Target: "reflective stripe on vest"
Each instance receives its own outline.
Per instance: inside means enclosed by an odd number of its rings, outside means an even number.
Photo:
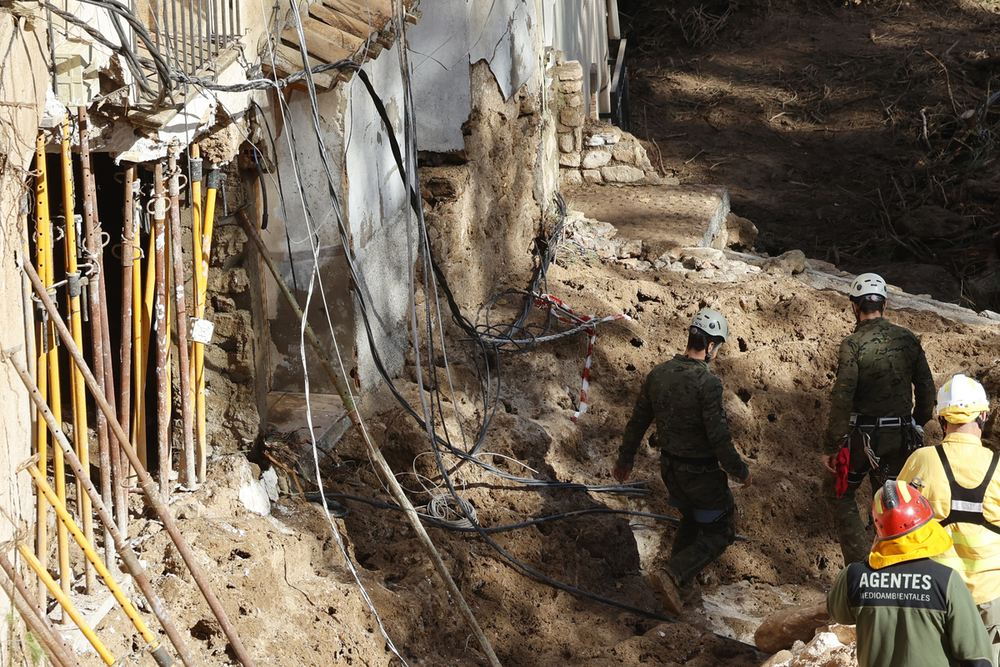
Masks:
[[[993,453],[990,466],[983,480],[977,487],[970,489],[959,485],[956,481],[943,447],[938,445],[936,449],[949,483],[951,491],[951,510],[948,516],[939,522],[943,527],[955,523],[965,523],[981,526],[995,533],[1000,534],[1000,527],[986,520],[983,514],[983,502],[986,491],[1000,462],[1000,452]]]

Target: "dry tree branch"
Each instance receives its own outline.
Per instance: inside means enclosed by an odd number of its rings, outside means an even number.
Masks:
[[[946,78],[946,83],[950,99],[955,115],[958,116],[959,112],[953,96],[950,80],[950,76],[948,68],[935,56],[928,50],[924,49],[925,54],[926,53],[938,63],[944,71]]]

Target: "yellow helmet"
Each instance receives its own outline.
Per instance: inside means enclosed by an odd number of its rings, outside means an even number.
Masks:
[[[937,395],[937,416],[953,424],[962,424],[970,422],[977,418],[982,413],[989,413],[989,400],[983,386],[978,381],[961,373],[955,375],[940,388]]]

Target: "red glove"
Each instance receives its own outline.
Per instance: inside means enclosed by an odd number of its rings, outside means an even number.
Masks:
[[[835,479],[837,499],[841,499],[848,489],[848,474],[850,470],[850,447],[841,447],[836,456],[835,461],[836,474]]]

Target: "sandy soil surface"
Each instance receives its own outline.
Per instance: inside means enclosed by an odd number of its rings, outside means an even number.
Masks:
[[[620,436],[645,373],[683,347],[685,325],[700,307],[715,307],[728,317],[734,334],[712,366],[722,380],[734,437],[754,473],[754,487],[736,491],[740,540],[700,576],[701,600],[691,603],[681,623],[667,622],[645,578],[669,549],[673,524],[654,518],[595,512],[490,535],[498,547],[547,577],[644,612],[627,610],[552,588],[521,570],[478,535],[431,527],[430,534],[504,666],[760,665],[767,657],[746,644],[762,616],[787,604],[820,599],[843,563],[820,497],[819,443],[835,373],[837,344],[853,325],[846,297],[780,275],[667,269],[645,272],[589,259],[567,246],[548,273],[548,290],[580,314],[631,316],[597,328],[588,412],[573,424],[588,340],[581,334],[537,345],[521,354],[504,354],[490,373],[501,378],[499,408],[478,457],[506,474],[587,485],[607,485]],[[954,117],[985,102],[992,84],[997,27],[984,8],[922,3],[756,5],[620,2],[646,25],[633,42],[633,129],[664,173],[685,182],[729,185],[735,210],[762,229],[759,247],[773,254],[793,247],[852,269],[905,264],[904,279],[917,273],[916,264],[944,269],[911,290],[980,299],[966,288],[991,269],[994,198],[982,183],[993,181],[992,134],[978,131],[975,145]],[[242,482],[259,476],[236,454],[211,462],[209,485],[174,502],[179,522],[248,649],[259,665],[400,665],[432,665],[486,665],[486,661],[402,514],[377,504],[392,502],[353,432],[322,463],[327,489],[351,510],[347,518],[329,520],[321,508],[300,498],[292,476],[277,468],[282,495],[263,518],[237,502]],[[671,516],[653,450],[643,447],[633,479],[646,482],[647,496],[517,485],[471,464],[447,456],[459,494],[474,506],[481,525],[491,528],[582,509],[621,509]],[[147,515],[133,524],[136,546],[177,625],[189,631],[190,648],[208,665],[234,664],[232,652],[158,522]],[[1000,333],[995,326],[960,324],[927,312],[889,310],[888,317],[920,334],[936,379],[962,370],[982,380],[992,396],[1000,393]],[[422,506],[446,492],[425,435],[402,408],[368,417],[367,426],[415,503]],[[456,326],[443,326],[455,392],[441,394],[449,437],[461,447],[456,409],[469,436],[484,416],[472,351]],[[307,433],[271,437],[267,449],[312,490]],[[933,204],[963,217],[949,233],[918,234],[895,227],[905,214]],[[111,612],[97,629],[117,657],[144,645],[119,610]],[[493,321],[512,319],[522,303],[513,296],[492,310]],[[399,391],[419,407],[413,366]],[[531,276],[509,275],[505,286],[524,289]],[[480,304],[463,303],[470,316]]]
[[[634,272],[620,266],[585,261],[569,250],[549,272],[549,291],[580,313],[633,317],[598,327],[588,412],[575,425],[571,420],[588,341],[581,334],[501,357],[501,405],[479,456],[509,474],[590,485],[611,484],[610,469],[640,381],[651,367],[681,348],[686,323],[701,306],[712,306],[728,316],[734,335],[712,366],[722,379],[733,433],[756,478],[750,490],[737,490],[739,532],[744,536],[700,576],[702,599],[690,605],[682,623],[672,623],[558,591],[525,575],[478,536],[431,527],[430,533],[504,665],[760,664],[767,656],[715,633],[749,642],[760,619],[783,605],[819,599],[842,564],[819,494],[820,468],[817,450],[834,374],[837,342],[851,329],[847,298],[835,292],[819,292],[793,278],[752,273],[722,283],[697,271]],[[241,486],[258,475],[238,454],[212,462],[213,483],[173,504],[182,528],[252,656],[267,665],[399,664],[361,593],[321,507],[298,499],[294,480],[281,482],[290,493],[273,504],[271,517],[256,516],[237,501]],[[487,664],[403,516],[395,511],[341,498],[351,513],[335,524],[389,638],[409,664]],[[655,615],[663,612],[645,578],[668,550],[673,528],[668,521],[611,514],[589,514],[491,535],[499,547],[548,577]],[[482,526],[499,526],[581,509],[625,509],[672,516],[653,452],[646,447],[638,456],[635,478],[648,482],[649,495],[637,498],[592,491],[524,488],[466,463],[453,476],[459,494],[474,505]],[[191,629],[190,647],[209,664],[232,663],[224,638],[158,522],[135,523],[137,547],[178,626]],[[1000,388],[1000,333],[995,326],[956,324],[933,314],[902,311],[889,316],[920,334],[937,378],[962,369],[982,379],[992,394]],[[399,409],[369,419],[369,430],[418,506],[445,492],[423,432]],[[323,464],[327,492],[391,503],[357,436],[350,433]],[[476,381],[462,343],[448,345],[459,411],[470,423],[477,418]],[[119,611],[112,612],[98,629],[117,655],[142,646]],[[268,451],[298,470],[310,470],[309,461],[294,452],[298,444],[288,437],[272,439]],[[459,443],[450,396],[444,407],[450,434]],[[400,391],[418,405],[415,383],[402,380]]]

